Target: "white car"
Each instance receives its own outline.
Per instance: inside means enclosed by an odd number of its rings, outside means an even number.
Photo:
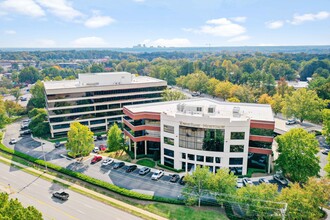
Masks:
[[[253,185],[252,181],[248,178],[243,178],[243,182],[244,186],[252,186]]]
[[[297,123],[298,122],[294,119],[290,119],[286,121],[286,125],[292,125]]]
[[[16,144],[18,140],[15,138],[11,138],[9,144]]]
[[[103,167],[104,166],[106,166],[112,164],[114,161],[114,159],[110,158],[108,158],[106,159],[102,162]]]
[[[154,172],[152,176],[151,177],[152,180],[157,180],[161,178],[164,174],[164,170],[159,170],[155,172]]]
[[[269,184],[270,183],[268,179],[264,178],[260,178],[259,181],[260,184],[264,183],[265,184]]]
[[[94,147],[93,151],[94,153],[98,153],[99,151],[99,147]]]
[[[237,180],[236,187],[238,188],[242,188],[244,186],[243,181],[243,179],[239,178]]]

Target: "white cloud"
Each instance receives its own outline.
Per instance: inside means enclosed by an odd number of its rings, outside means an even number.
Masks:
[[[74,47],[82,47],[91,48],[100,47],[104,47],[108,46],[107,42],[102,38],[98,37],[81,37],[83,38],[79,38],[73,41],[72,43]]]
[[[167,47],[186,47],[191,46],[191,42],[187,39],[185,38],[181,38],[165,39],[162,38],[152,41],[148,39],[143,41],[141,44],[146,44],[147,46],[151,46],[158,47],[156,46]]]
[[[242,36],[235,37],[228,40],[228,42],[239,42],[244,41],[250,39],[250,37],[246,35],[240,35]]]
[[[238,22],[244,23],[246,21],[247,17],[242,16],[240,17],[235,17],[231,18],[233,21]]]
[[[267,28],[272,29],[276,29],[281,28],[284,24],[284,22],[280,20],[276,21],[267,22],[265,23]]]
[[[115,20],[109,16],[102,16],[98,14],[98,12],[97,11],[94,15],[87,20],[85,21],[84,25],[89,28],[98,28],[106,26],[114,22],[115,22]]]
[[[189,28],[183,28],[184,32],[185,31],[196,33],[200,33],[209,34],[214,36],[227,37],[231,37],[238,36],[246,32],[246,28],[241,25],[234,23],[229,19],[225,18],[220,18],[218,19],[214,19],[206,21],[206,25],[203,26],[197,29]]]
[[[47,48],[51,48],[56,46],[56,42],[54,40],[48,39],[39,39],[41,40],[37,40],[35,44],[37,46],[35,47]]]
[[[289,21],[291,24],[298,25],[303,23],[307,21],[311,21],[322,20],[326,19],[330,17],[330,12],[324,11],[322,11],[314,14],[310,13],[301,15],[297,14],[294,15],[292,21]]]
[[[70,2],[66,0],[36,0],[36,2],[40,4],[42,6],[48,11],[54,15],[60,18],[67,20],[73,20],[75,19],[83,16],[83,14],[79,11],[73,8],[71,2]]]
[[[20,14],[27,15],[33,17],[40,17],[45,16],[45,12],[44,11],[35,1],[31,0],[6,0],[0,3],[0,9],[13,12],[16,12]]]
[[[8,35],[12,35],[16,34],[16,31],[14,30],[5,30],[4,33]]]

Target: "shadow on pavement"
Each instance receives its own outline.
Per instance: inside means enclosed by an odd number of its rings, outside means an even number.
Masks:
[[[74,162],[70,164],[65,168],[72,170],[73,171],[74,171],[78,172],[83,173],[87,170],[88,170],[89,166],[79,162]]]

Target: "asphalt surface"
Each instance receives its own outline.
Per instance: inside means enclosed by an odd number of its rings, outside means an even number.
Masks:
[[[38,177],[29,174],[22,171],[17,168],[0,163],[0,168],[1,172],[0,179],[0,191],[4,191],[10,194],[10,198],[16,198],[25,206],[33,206],[43,213],[43,219],[57,219],[61,220],[72,219],[103,219],[126,220],[136,220],[140,218],[113,207],[97,201],[70,190],[66,189],[62,186],[54,183],[49,182]],[[70,194],[68,201],[63,201],[53,197],[51,193],[64,191]]]

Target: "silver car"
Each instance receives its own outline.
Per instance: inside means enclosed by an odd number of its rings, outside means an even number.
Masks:
[[[139,175],[144,175],[150,172],[152,170],[150,168],[146,167],[142,167],[139,171]]]
[[[244,186],[252,186],[253,185],[252,181],[248,178],[243,178],[243,182]]]

